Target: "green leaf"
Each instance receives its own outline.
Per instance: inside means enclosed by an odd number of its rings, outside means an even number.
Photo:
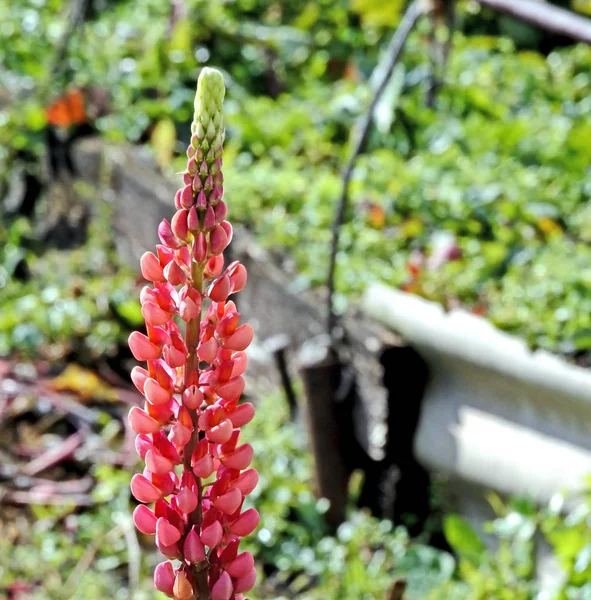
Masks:
[[[192,29],[190,21],[188,19],[184,19],[177,22],[174,28],[170,41],[168,51],[180,51],[189,55],[191,51],[191,33]]]
[[[591,0],[571,0],[571,3],[573,10],[591,16]]]
[[[352,11],[358,14],[361,18],[365,26],[391,26],[397,22],[404,4],[402,0],[391,0],[386,2],[382,0],[351,0],[350,4]]]
[[[125,321],[131,325],[139,326],[144,321],[141,312],[141,304],[134,299],[130,299],[123,302],[116,304],[115,308],[117,312]]]
[[[443,526],[444,534],[448,542],[457,554],[463,559],[475,565],[479,564],[483,556],[486,552],[486,546],[472,527],[464,518],[456,514],[449,514],[444,519]]]
[[[173,153],[176,143],[176,130],[173,120],[166,118],[159,121],[155,126],[151,136],[151,143],[153,147],[155,159],[159,166],[163,168],[168,166],[172,159]]]

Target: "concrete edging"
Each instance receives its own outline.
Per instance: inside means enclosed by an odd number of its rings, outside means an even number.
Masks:
[[[580,488],[585,475],[591,474],[591,373],[547,352],[529,350],[524,341],[500,331],[484,319],[461,310],[446,313],[439,305],[381,284],[374,284],[368,288],[362,302],[363,312],[404,337],[409,345],[415,348],[428,364],[430,375],[414,445],[417,458],[427,466],[471,484],[509,494],[527,494],[540,502],[547,502],[557,491]]]

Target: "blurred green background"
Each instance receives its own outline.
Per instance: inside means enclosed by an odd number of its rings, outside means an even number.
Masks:
[[[121,414],[106,391],[98,399],[93,374],[116,371],[127,355],[124,343],[130,330],[140,325],[137,274],[118,259],[109,222],[112,207],[105,191],[76,180],[76,196],[93,205],[92,219],[63,192],[68,167],[48,169],[48,154],[65,151],[64,136],[93,134],[112,144],[129,143],[147,148],[165,175],[183,170],[196,78],[204,64],[221,68],[227,81],[225,179],[231,220],[246,226],[280,263],[294,271],[293,293],[325,284],[331,223],[355,124],[368,108],[377,64],[408,3],[401,0],[142,0],[94,0],[77,16],[78,3],[61,0],[0,0],[0,269],[0,353],[3,377],[26,387],[20,407],[11,403],[2,419],[18,425],[0,446],[4,463],[28,434],[38,449],[68,431],[63,422],[29,432],[42,410],[33,383],[38,376],[91,405],[97,419],[95,442],[107,448],[122,441]],[[461,305],[529,341],[586,366],[591,356],[591,48],[537,30],[466,0],[457,3],[457,25],[434,104],[428,107],[432,18],[420,20],[377,108],[367,150],[360,157],[352,179],[352,205],[343,228],[337,275],[337,306],[340,311],[376,278],[451,307]],[[540,532],[548,539],[567,574],[557,600],[591,599],[591,512],[584,494],[572,515],[561,516],[561,499],[543,510],[520,498],[507,504],[491,496],[498,518],[489,527],[499,541],[499,552],[490,552],[462,518],[447,514],[439,499],[433,497],[434,529],[441,529],[456,555],[428,546],[429,532],[418,540],[355,509],[334,537],[329,535],[322,518],[326,507],[311,495],[309,457],[278,396],[269,395],[249,432],[263,479],[253,499],[263,516],[263,526],[249,543],[261,570],[256,598],[381,599],[396,577],[408,577],[408,598],[538,599],[533,541]],[[0,599],[154,598],[149,573],[157,558],[130,528],[128,482],[134,465],[88,458],[82,462],[93,483],[88,507],[0,504]],[[48,107],[71,90],[80,90],[86,109],[85,121],[55,133],[48,122]],[[583,14],[591,14],[589,1],[559,3]],[[56,385],[54,380],[68,362],[83,370],[70,373]],[[8,467],[0,473],[2,483],[14,476]]]

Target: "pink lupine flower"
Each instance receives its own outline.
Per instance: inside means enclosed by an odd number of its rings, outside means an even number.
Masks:
[[[240,324],[240,314],[230,296],[244,288],[247,278],[246,269],[237,260],[224,269],[223,252],[232,239],[232,228],[226,219],[227,207],[223,199],[222,153],[224,137],[222,106],[225,90],[221,73],[204,67],[199,78],[187,168],[174,201],[176,212],[169,221],[164,219],[157,230],[161,244],[141,257],[141,272],[152,285],[143,288],[140,297],[147,335],[134,331],[128,341],[135,359],[147,362],[147,368],[135,367],[131,374],[132,381],[145,398],[145,406],[131,408],[128,424],[137,433],[136,450],[147,466],[142,474],[133,475],[131,493],[142,503],[134,510],[133,519],[140,533],[155,536],[155,544],[166,557],[181,562],[176,569],[169,560],[157,565],[154,575],[154,587],[176,600],[239,600],[254,586],[256,573],[251,553],[238,553],[239,539],[253,532],[261,519],[256,509],[243,510],[244,498],[257,486],[258,474],[250,465],[254,454],[251,444],[239,444],[240,428],[253,420],[255,409],[251,403],[238,404],[245,386],[246,350],[255,335],[250,324]]]

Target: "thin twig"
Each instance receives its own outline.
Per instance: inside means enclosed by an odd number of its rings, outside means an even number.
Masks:
[[[132,520],[129,516],[125,516],[121,524],[123,529],[125,540],[127,546],[128,564],[128,569],[129,589],[133,590],[137,589],[139,585],[141,564],[141,552],[134,524]]]
[[[434,106],[438,93],[444,82],[445,72],[451,48],[456,23],[455,12],[455,0],[437,0],[432,6],[431,15],[432,25],[429,34],[430,60],[431,64],[426,96],[426,106],[431,109]],[[446,40],[442,43],[438,38],[438,34],[443,23],[446,29]]]
[[[297,398],[290,375],[287,363],[287,357],[286,355],[290,340],[288,335],[280,334],[267,339],[265,343],[265,350],[269,352],[273,357],[275,364],[279,373],[281,384],[288,404],[290,415],[290,420],[295,420],[297,409]]]
[[[355,144],[351,155],[343,171],[342,178],[343,182],[341,195],[338,201],[334,224],[333,222],[331,249],[327,282],[328,290],[328,319],[327,326],[328,334],[332,336],[336,323],[336,318],[334,307],[335,273],[341,227],[344,221],[349,202],[349,189],[351,177],[358,157],[363,151],[367,142],[375,109],[385,90],[404,47],[406,41],[416,22],[421,14],[420,3],[415,0],[409,6],[401,22],[393,36],[388,49],[389,58],[381,78],[375,90],[373,97],[366,113],[361,123],[359,136]]]
[[[82,493],[62,494],[46,489],[37,490],[36,487],[26,491],[10,490],[0,485],[0,504],[29,505],[60,506],[74,506],[78,507],[87,506],[91,506],[94,502],[91,495]]]
[[[426,89],[426,98],[425,103],[428,108],[432,108],[434,104],[438,86],[439,86],[438,67],[439,63],[440,45],[437,37],[439,14],[438,8],[441,2],[433,3],[433,7],[429,14],[430,20],[430,26],[427,36],[429,52],[429,70]]]
[[[74,0],[71,6],[68,22],[53,58],[53,65],[49,72],[52,80],[56,80],[61,73],[69,44],[77,28],[83,23],[90,4],[90,0]]]
[[[102,544],[113,541],[120,537],[123,532],[123,526],[118,523],[115,527],[96,538],[94,542],[90,544],[70,574],[64,585],[64,589],[68,591],[72,590],[80,581],[84,574],[90,567],[94,559]]]
[[[47,451],[37,457],[26,465],[23,471],[25,475],[33,476],[52,467],[70,457],[85,441],[85,436],[80,432],[76,432]]]

